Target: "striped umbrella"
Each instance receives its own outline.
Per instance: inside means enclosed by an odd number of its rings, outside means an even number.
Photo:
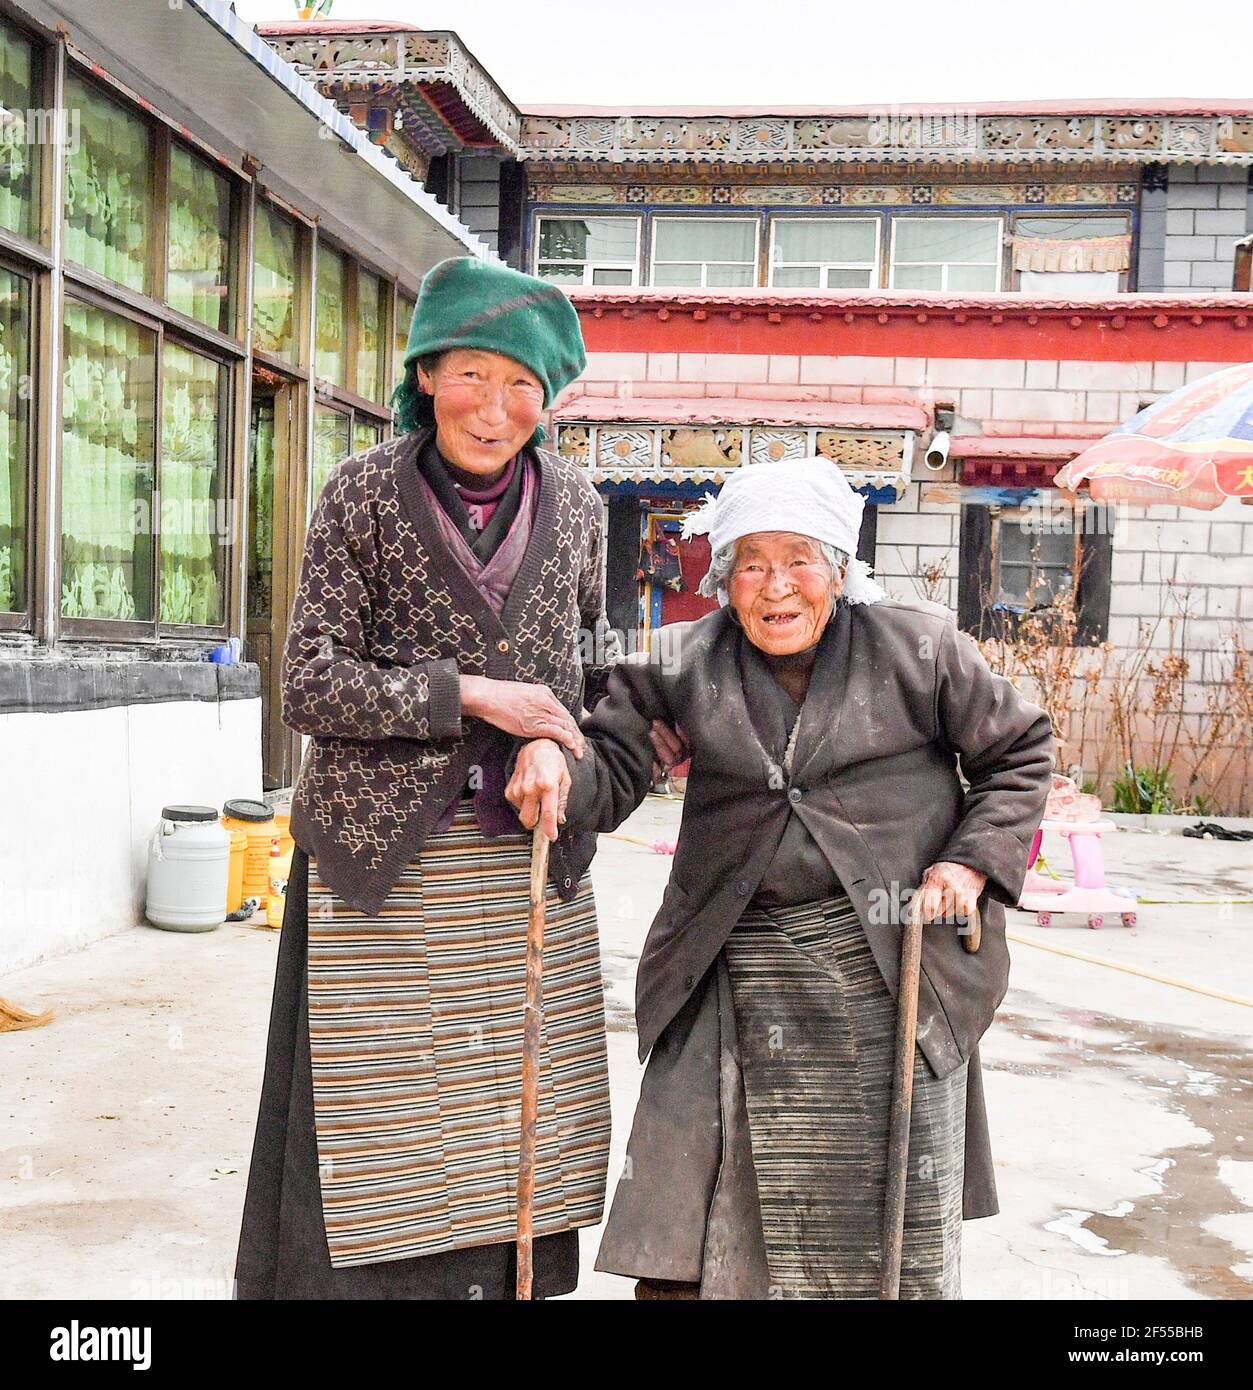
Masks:
[[[1076,494],[1085,484],[1094,500],[1169,504],[1211,511],[1233,495],[1253,503],[1253,363],[1244,363],[1215,373],[1167,394],[1087,448],[1059,470],[1054,481],[1058,487]]]

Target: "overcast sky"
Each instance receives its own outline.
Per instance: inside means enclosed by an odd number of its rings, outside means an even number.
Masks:
[[[512,101],[525,103],[778,105],[937,102],[1150,96],[1247,98],[1253,103],[1253,3],[1249,0],[1020,0],[759,0],[564,0],[560,4],[539,0],[334,0],[332,19],[397,19],[456,31]],[[294,0],[236,0],[236,11],[249,21],[296,18]]]

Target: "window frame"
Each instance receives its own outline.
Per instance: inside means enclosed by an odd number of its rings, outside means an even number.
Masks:
[[[65,366],[64,335],[66,310],[72,301],[126,319],[153,334],[155,358],[153,378],[153,496],[160,499],[163,464],[161,431],[164,379],[164,351],[167,335],[173,345],[217,362],[222,369],[218,393],[223,412],[219,419],[218,444],[223,500],[229,505],[236,501],[239,468],[233,444],[236,431],[237,375],[243,368],[237,358],[214,351],[211,345],[182,331],[179,325],[144,314],[87,286],[66,286],[60,325],[62,374]],[[236,525],[226,546],[223,567],[223,622],[214,625],[178,624],[162,621],[159,608],[162,558],[159,527],[153,532],[151,570],[155,615],[150,619],[81,618],[66,616],[61,610],[60,592],[63,577],[60,444],[64,431],[62,420],[58,425],[58,486],[53,580],[59,633],[68,639],[82,638],[121,641],[144,639],[152,641],[224,639],[232,627],[237,584],[237,563],[243,541]],[[159,521],[159,499],[152,520]],[[58,412],[61,403],[58,383]]]
[[[640,287],[642,277],[641,256],[643,240],[643,217],[626,213],[589,213],[585,211],[569,213],[546,211],[534,213],[531,241],[531,273],[539,277],[543,266],[583,266],[582,286],[601,288],[616,288],[612,286],[594,286],[593,275],[597,269],[616,270],[629,269],[631,276],[629,287]],[[545,220],[562,221],[606,221],[629,222],[633,224],[635,235],[634,258],[632,262],[589,259],[583,262],[546,259],[540,257],[541,225]],[[550,281],[559,286],[564,282]]]
[[[60,209],[54,206],[53,193],[58,157],[54,152],[50,158],[47,147],[36,142],[35,147],[39,152],[37,170],[31,186],[35,203],[32,238],[6,227],[0,227],[0,249],[10,247],[21,254],[31,254],[35,259],[50,258],[54,218],[60,216]],[[54,98],[58,81],[58,51],[56,45],[48,42],[46,36],[23,23],[19,17],[5,10],[0,15],[0,21],[32,46],[32,97],[34,106],[43,111],[64,109]]]
[[[903,222],[931,221],[940,222],[996,223],[997,231],[997,249],[995,259],[987,261],[909,261],[901,264],[909,267],[938,266],[942,269],[942,286],[935,290],[904,289],[903,293],[935,293],[959,295],[973,293],[1002,293],[1006,247],[1006,228],[1007,214],[1003,212],[972,215],[965,213],[914,213],[893,211],[890,218],[887,267],[889,289],[897,289],[896,280],[897,262],[896,258],[897,228]],[[950,290],[947,284],[949,267],[954,265],[969,266],[992,266],[996,273],[996,283],[992,288],[984,290]]]
[[[1008,267],[1011,293],[1024,293],[1021,288],[1022,271],[1016,270],[1012,263],[1013,240],[1017,233],[1018,223],[1023,220],[1053,220],[1061,222],[1078,218],[1104,218],[1121,220],[1123,226],[1122,234],[1131,236],[1128,270],[1117,272],[1118,278],[1117,294],[1129,292],[1133,287],[1137,254],[1137,236],[1132,212],[1116,209],[1108,211],[1087,208],[1079,209],[1060,209],[1046,208],[1039,210],[1018,208],[1010,211],[1005,236],[1005,250],[1008,256]]]
[[[388,405],[371,400],[358,391],[357,375],[359,344],[358,282],[361,269],[381,281],[385,292],[379,297],[383,320],[380,324],[380,339],[383,344],[393,341],[392,327],[395,304],[395,283],[373,264],[364,261],[334,237],[327,236],[319,230],[316,240],[316,255],[320,255],[322,245],[344,259],[346,266],[344,323],[347,385],[342,386],[316,374],[316,264],[310,292],[311,334],[315,349],[310,365],[309,380],[314,401],[350,410],[368,416],[386,429],[394,422],[394,412]],[[385,380],[391,353],[383,353],[384,401],[391,395]]]
[[[250,302],[250,295],[241,284],[241,252],[246,251],[248,184],[233,176],[230,166],[208,155],[193,142],[169,134],[160,142],[164,149],[163,182],[154,199],[159,207],[163,233],[161,301],[174,321],[183,324],[192,333],[204,332],[221,335],[241,346],[245,344],[250,325],[244,322],[245,301]],[[227,179],[229,200],[228,295],[227,330],[216,329],[174,308],[165,297],[169,287],[168,249],[170,232],[170,198],[169,177],[173,153],[176,147],[213,169]]]
[[[870,282],[865,288],[871,291],[880,287],[882,247],[882,217],[873,215],[814,214],[806,216],[771,216],[769,220],[767,254],[767,287],[801,291],[806,287],[775,286],[775,269],[816,267],[823,282],[829,269],[866,269]],[[787,224],[808,222],[834,223],[844,222],[870,225],[874,231],[874,246],[872,259],[866,263],[832,261],[828,262],[800,261],[775,262],[776,227]],[[849,287],[830,287],[823,283],[817,287],[817,292],[838,293]]]
[[[41,268],[29,266],[19,259],[8,255],[4,247],[0,245],[0,270],[27,280],[29,325],[25,374],[32,386],[30,395],[25,459],[23,572],[21,576],[24,604],[20,609],[0,610],[0,632],[31,632],[37,604],[37,573],[35,557],[40,530],[38,479],[40,452],[40,370],[37,358],[41,350],[40,327],[43,300]]]
[[[649,242],[648,287],[679,290],[696,289],[728,290],[759,287],[761,280],[761,215],[745,216],[737,213],[721,216],[674,214],[661,214],[652,216]],[[724,225],[734,222],[748,223],[753,229],[753,251],[751,261],[700,260],[701,280],[698,286],[658,286],[655,281],[655,272],[658,262],[656,254],[657,232],[660,224],[680,222],[702,222]],[[710,286],[707,282],[707,270],[710,265],[723,265],[732,266],[751,265],[753,276],[750,286]],[[664,261],[660,264],[693,264],[691,259]]]
[[[65,142],[44,149],[36,181],[38,242],[0,227],[0,264],[30,285],[29,368],[34,376],[25,464],[24,609],[0,615],[0,633],[29,633],[47,648],[153,647],[198,651],[234,632],[246,635],[247,493],[240,490],[248,475],[251,377],[254,368],[283,378],[294,386],[292,427],[301,441],[309,439],[318,384],[312,368],[314,263],[321,230],[315,218],[263,183],[248,157],[230,158],[167,115],[65,38],[9,16],[3,19],[34,44],[36,76],[43,104],[65,110],[66,83],[79,81],[144,126],[151,158],[151,194],[143,259],[144,290],[133,289],[65,257],[64,222]],[[61,612],[62,556],[63,381],[66,316],[73,302],[120,317],[153,334],[154,489],[160,490],[163,464],[161,434],[165,347],[176,344],[218,364],[220,397],[217,422],[220,492],[232,521],[221,566],[223,621],[210,627],[163,622],[160,613],[161,554],[159,530],[152,537],[153,616],[142,621],[67,617]],[[230,308],[225,332],[202,323],[167,303],[171,194],[169,168],[176,147],[227,177],[230,200]],[[298,253],[293,361],[254,348],[252,325],[256,203],[260,197],[297,227]],[[350,389],[331,388],[322,400],[350,413],[350,439],[367,424],[384,440],[394,431],[394,413],[388,403],[399,376],[392,351],[398,292],[417,293],[331,236],[327,241],[346,256],[353,314],[358,273],[365,269],[380,282],[380,400],[367,400]],[[298,553],[303,540],[302,497],[290,518],[288,544]],[[347,379],[357,379],[357,325],[353,322]]]
[[[958,577],[958,627],[978,639],[1014,640],[1024,616],[996,607],[999,584],[999,538],[1001,523],[1020,509],[1016,506],[964,502],[961,508]],[[1073,646],[1093,646],[1107,640],[1112,579],[1112,533],[1116,515],[1111,505],[1093,503],[1086,496],[1071,508],[1074,560],[1076,625]]]

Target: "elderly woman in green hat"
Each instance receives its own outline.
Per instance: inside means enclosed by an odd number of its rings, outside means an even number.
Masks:
[[[421,286],[396,399],[398,436],[340,463],[326,483],[309,528],[283,665],[283,721],[310,738],[292,803],[293,860],[275,983],[265,1072],[237,1263],[238,1298],[511,1298],[515,1275],[516,1185],[530,839],[504,795],[506,764],[520,741],[545,736],[582,756],[578,719],[617,651],[603,614],[600,499],[578,468],[541,448],[540,414],[586,364],[576,311],[557,287],[497,264],[459,257],[434,266]],[[598,1223],[604,1199],[610,1119],[597,927],[588,869],[595,841],[552,824],[534,1217],[535,1296],[569,1292],[578,1280],[577,1228]]]

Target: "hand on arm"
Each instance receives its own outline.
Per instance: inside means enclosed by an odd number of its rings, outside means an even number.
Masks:
[[[527,739],[551,739],[569,749],[576,758],[582,758],[586,742],[573,716],[545,685],[499,680],[476,675],[463,674],[460,678],[461,709],[464,714],[478,717],[516,737]]]
[[[682,730],[676,726],[672,727],[663,720],[655,719],[650,724],[650,739],[654,752],[652,775],[654,783],[668,776],[672,769],[686,760],[689,754],[689,748]]]

